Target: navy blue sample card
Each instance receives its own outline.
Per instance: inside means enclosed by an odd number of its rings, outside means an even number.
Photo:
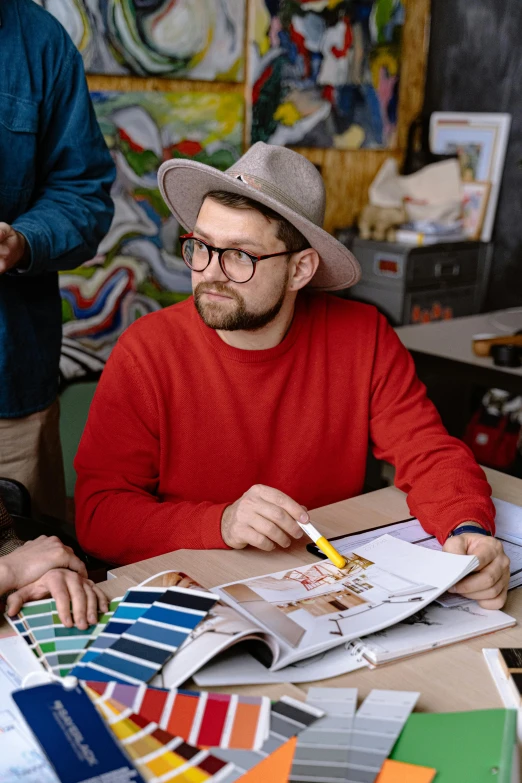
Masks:
[[[68,690],[59,683],[50,683],[13,692],[12,696],[53,767],[62,783],[101,783],[107,775],[112,783],[144,783],[143,779],[117,744],[87,695],[80,686]]]

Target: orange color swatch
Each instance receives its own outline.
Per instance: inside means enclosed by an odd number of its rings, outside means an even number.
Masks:
[[[234,748],[242,748],[247,749],[256,747],[256,737],[258,732],[259,712],[259,705],[238,703],[237,705],[234,723],[229,741],[229,747]]]
[[[165,728],[171,735],[188,738],[195,716],[198,705],[198,699],[184,694],[177,694],[175,699],[176,705],[176,710],[171,712],[168,723]]]
[[[238,783],[268,783],[287,783],[289,778],[292,766],[295,749],[297,741],[297,737],[293,737],[262,761],[238,779]],[[419,783],[424,783],[424,781],[419,781]]]
[[[375,783],[430,783],[434,780],[436,773],[435,769],[387,759],[384,763]]]

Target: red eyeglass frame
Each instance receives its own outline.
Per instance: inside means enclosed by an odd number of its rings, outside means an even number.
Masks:
[[[219,248],[212,246],[203,240],[197,237],[192,233],[179,236],[182,251],[185,241],[189,239],[195,239],[206,247],[209,252],[208,263],[203,269],[199,270],[193,269],[184,257],[182,252],[182,258],[187,267],[193,271],[202,272],[210,265],[213,253],[217,251],[218,257],[218,262],[221,269],[227,278],[233,282],[240,284],[248,282],[252,279],[255,273],[257,262],[268,258],[286,255],[291,255],[296,252],[301,252],[296,250],[291,251],[287,250],[281,252],[262,255],[255,255],[241,248],[230,247],[226,248]],[[253,267],[252,275],[246,281],[239,281],[235,280],[228,275],[222,261],[223,254],[229,250],[235,250],[246,254],[251,259]]]

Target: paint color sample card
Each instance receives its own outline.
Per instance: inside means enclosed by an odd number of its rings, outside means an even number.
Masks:
[[[297,737],[293,737],[283,745],[268,756],[261,762],[246,773],[240,779],[241,783],[288,783],[296,745]]]
[[[196,627],[206,616],[218,599],[216,595],[207,592],[177,587],[166,588],[160,597],[109,646],[101,651],[100,655],[88,663],[81,661],[71,672],[83,680],[106,681],[114,680],[134,684],[149,682],[184,642]]]
[[[390,753],[419,697],[420,693],[389,690],[372,690],[355,715],[348,765],[348,780],[352,783],[373,783],[379,773],[383,763]]]
[[[356,713],[357,690],[336,688],[309,688],[307,703],[325,711],[326,715],[311,728],[299,735],[290,778],[291,783],[373,783],[393,746],[418,697],[418,693],[373,690]]]
[[[83,783],[106,780],[115,783],[142,783],[143,779],[128,759],[81,687],[66,690],[61,683],[51,683],[13,692],[13,698],[53,767],[61,783]]]
[[[513,783],[519,780],[519,763],[516,739],[517,710],[489,709],[447,713],[415,713],[410,716],[390,755],[393,760],[431,767],[437,770],[435,783],[503,783]]]
[[[218,758],[206,749],[197,748],[186,743],[183,739],[161,729],[156,722],[151,721],[135,713],[129,708],[111,698],[106,699],[102,697],[95,700],[95,705],[118,741],[146,781],[166,781],[172,779],[179,783],[205,783],[215,780],[231,782],[241,774],[231,763]]]
[[[166,589],[162,587],[136,587],[128,590],[119,604],[110,621],[82,657],[81,663],[88,663],[98,657],[104,649],[111,646],[135,621],[145,613],[155,600],[161,599]]]
[[[324,712],[312,706],[283,695],[282,699],[272,704],[270,715],[270,730],[268,738],[259,751],[214,749],[215,755],[224,760],[232,762],[243,774],[258,764],[269,755],[286,743],[290,738],[298,735],[324,716]]]
[[[118,605],[119,599],[113,600],[110,604],[109,611],[100,617],[98,623],[84,630],[80,630],[76,627],[68,628],[61,623],[54,599],[26,603],[15,618],[7,618],[14,629],[29,646],[40,662],[46,669],[59,676],[67,675],[76,662],[80,659],[86,649],[97,637],[110,621],[112,616]]]
[[[155,723],[163,730],[199,747],[212,747],[259,750],[269,735],[270,701],[267,697],[246,696],[190,691],[179,689],[166,690],[133,686],[116,683],[105,683],[87,682],[86,687],[97,705],[103,702],[119,703],[123,709],[127,709],[147,720]]]
[[[352,730],[357,704],[357,689],[312,687],[308,691],[307,704],[323,711],[327,714],[299,735],[289,781],[308,781],[315,783],[345,780],[351,744]]]
[[[414,765],[387,759],[384,763],[382,768],[376,780],[376,783],[432,783],[437,773],[435,769],[422,766]]]

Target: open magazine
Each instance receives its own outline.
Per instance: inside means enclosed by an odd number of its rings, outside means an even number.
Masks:
[[[236,647],[217,657],[193,675],[197,686],[207,687],[287,682],[297,683],[314,681],[339,676],[364,667],[371,668],[478,636],[491,633],[515,625],[517,620],[501,611],[484,609],[475,602],[470,602],[466,605],[447,608],[433,603],[398,623],[368,636],[347,642],[338,647],[294,663],[277,671],[270,671],[246,650]]]
[[[346,565],[342,570],[325,561],[227,584],[212,589],[221,600],[167,665],[153,684],[176,687],[214,657],[239,642],[248,641],[257,658],[272,672],[395,624],[419,611],[478,566],[478,558],[429,550],[385,535],[344,554]]]

